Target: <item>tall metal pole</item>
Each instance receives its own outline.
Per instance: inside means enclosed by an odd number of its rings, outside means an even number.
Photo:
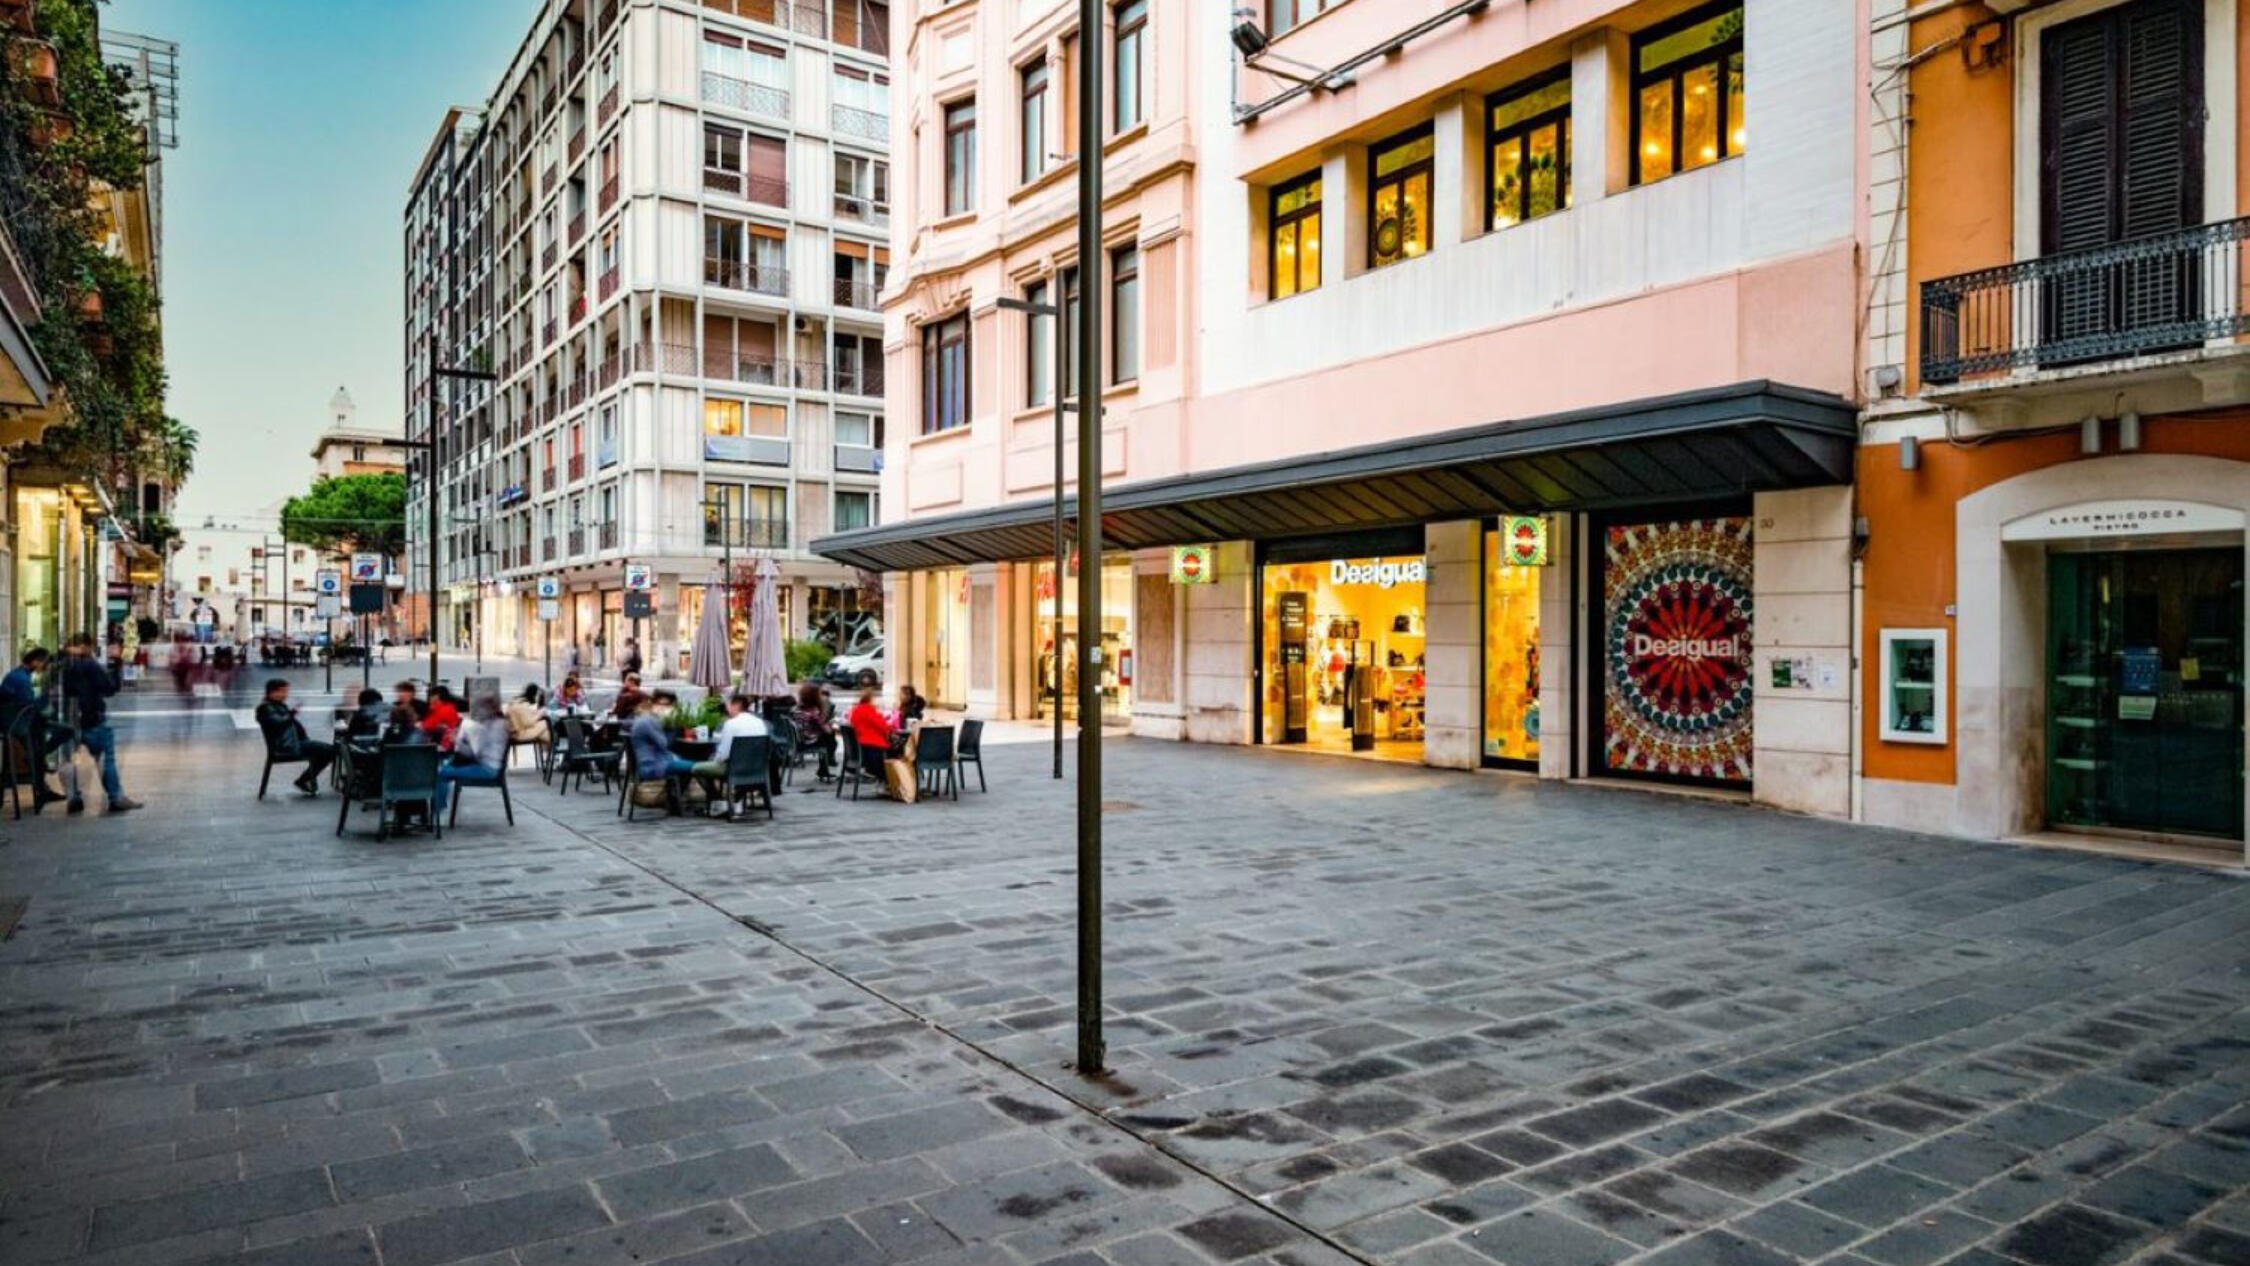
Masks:
[[[437,469],[440,457],[438,403],[439,388],[438,361],[438,337],[434,320],[427,339],[427,364],[430,426],[424,471],[427,518],[429,569],[426,620],[426,629],[430,638],[429,657],[429,686],[434,688],[439,678],[439,651],[435,620],[439,589],[438,565],[439,551],[439,515],[437,501]]]
[[[1068,381],[1068,340],[1065,333],[1065,306],[1058,276],[1056,284],[1051,332],[1055,365],[1051,392],[1054,404],[1054,516],[1053,523],[1055,630],[1051,708],[1053,732],[1053,778],[1060,781],[1064,776],[1064,721],[1063,596],[1067,578],[1069,544],[1064,508],[1066,473],[1066,422],[1065,385]]]
[[[1079,722],[1077,808],[1078,986],[1077,1069],[1083,1076],[1103,1073],[1106,1054],[1102,1023],[1101,730],[1100,718],[1101,540],[1101,356],[1103,159],[1104,119],[1100,73],[1080,75],[1078,275],[1080,279],[1078,524],[1079,584],[1078,619],[1078,698]],[[1098,65],[1107,0],[1079,0],[1082,55],[1089,66]]]

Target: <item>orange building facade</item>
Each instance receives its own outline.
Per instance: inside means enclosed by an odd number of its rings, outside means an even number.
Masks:
[[[2245,816],[2245,519],[2250,516],[2250,294],[2242,267],[2250,204],[2250,138],[2240,89],[2250,71],[2247,0],[2004,0],[1946,5],[1876,0],[1871,9],[1870,286],[1865,414],[1857,486],[1859,692],[1853,815],[1874,823],[1982,837],[2064,837],[2241,859]]]

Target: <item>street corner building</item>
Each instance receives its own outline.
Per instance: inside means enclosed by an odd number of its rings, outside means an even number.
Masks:
[[[875,523],[885,395],[881,295],[890,263],[889,7],[878,0],[546,0],[486,103],[447,111],[411,184],[405,214],[405,361],[413,596],[431,592],[428,495],[438,496],[436,635],[446,647],[561,659],[568,647],[613,665],[637,631],[651,673],[680,673],[709,588],[755,556],[780,564],[782,625],[793,635],[862,607],[860,578],[807,549],[813,537]]]
[[[1933,6],[1875,3],[1876,78],[1872,155],[1875,185],[1867,413],[1858,484],[1864,533],[1863,816],[1871,822],[1976,836],[2068,834],[2192,848],[2239,863],[2244,833],[2244,519],[2250,508],[2250,347],[2244,346],[2250,152],[2242,100],[2250,6],[2237,0],[2067,0],[2043,5]]]
[[[1084,34],[1074,5],[899,5],[898,267],[886,297],[892,405],[880,524],[814,542],[827,557],[886,574],[889,672],[941,705],[1005,719],[1076,710],[1077,674],[1098,671],[1103,721],[1149,736],[1691,788],[1839,818],[1854,811],[1855,511],[1870,224],[1863,105],[1872,31],[1853,6],[1772,1],[1399,4],[1278,0],[1251,6],[1123,0]],[[1100,626],[1077,620],[1074,580],[1056,573],[1051,518],[1056,501],[1057,397],[1100,402],[1104,509]],[[1086,294],[1076,240],[1077,84],[1104,77],[1100,286]],[[1100,382],[1077,380],[1074,322],[1082,304],[1104,305]]]

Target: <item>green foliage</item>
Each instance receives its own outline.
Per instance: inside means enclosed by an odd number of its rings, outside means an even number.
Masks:
[[[817,641],[790,638],[785,644],[785,661],[787,678],[794,683],[815,679],[824,671],[833,657],[832,649]]]
[[[329,552],[373,552],[396,556],[405,550],[407,485],[403,473],[388,472],[350,475],[318,479],[308,493],[288,500],[282,510],[282,535],[289,541]]]

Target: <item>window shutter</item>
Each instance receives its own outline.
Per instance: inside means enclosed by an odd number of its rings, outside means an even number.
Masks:
[[[2122,122],[2123,170],[2121,237],[2128,239],[2177,230],[2201,222],[2201,5],[2174,0],[2146,0],[2121,11],[2123,58]]]
[[[2045,34],[2042,53],[2042,122],[2046,179],[2043,254],[2051,254],[2107,244],[2117,239],[2118,121],[2114,24],[2103,15],[2057,27]]]

